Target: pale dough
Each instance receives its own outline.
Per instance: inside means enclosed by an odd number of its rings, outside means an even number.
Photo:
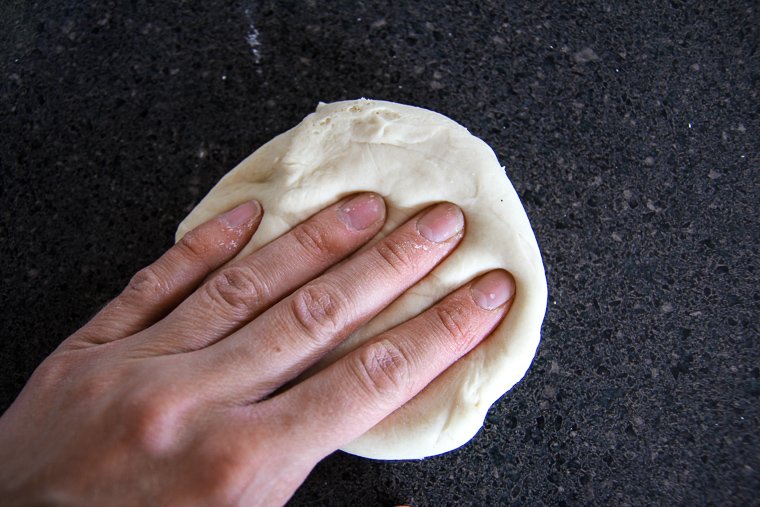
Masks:
[[[449,201],[460,205],[466,217],[466,236],[453,254],[434,271],[357,332],[323,361],[330,363],[369,338],[412,317],[463,284],[494,267],[510,270],[516,281],[516,295],[507,317],[484,342],[445,372],[407,404],[343,449],[352,454],[378,459],[414,459],[446,452],[465,444],[480,428],[489,407],[523,377],[537,350],[547,299],[547,286],[539,249],[522,204],[491,148],[453,120],[429,110],[383,101],[361,99],[320,105],[296,127],[274,138],[225,175],[179,226],[176,239],[203,222],[247,200],[259,199],[266,213],[255,236],[236,258],[244,257],[338,199],[358,191],[375,191],[385,198],[389,216],[380,238],[433,202]]]

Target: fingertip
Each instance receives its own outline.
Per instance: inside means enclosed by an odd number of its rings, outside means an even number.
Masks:
[[[386,208],[384,200],[380,195],[373,192],[364,192],[355,195],[349,198],[338,205],[338,216],[341,221],[352,230],[359,231],[368,229],[374,225],[382,223],[385,219]]]
[[[449,202],[443,202],[429,208],[425,211],[420,216],[417,222],[417,229],[420,234],[428,240],[437,243],[441,243],[460,235],[464,229],[465,223],[463,212],[457,205]]]
[[[501,307],[513,299],[516,290],[516,286],[514,278],[510,273],[502,269],[498,269],[489,272],[475,281],[470,288],[471,296],[475,303],[484,310],[491,311]]]
[[[235,229],[252,225],[257,218],[261,216],[263,210],[261,204],[256,200],[251,200],[241,204],[229,211],[223,214],[219,218],[222,223],[229,228]]]

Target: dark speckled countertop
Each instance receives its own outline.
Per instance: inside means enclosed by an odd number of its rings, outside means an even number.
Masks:
[[[523,201],[543,252],[551,290],[539,353],[526,378],[493,407],[475,441],[452,453],[416,462],[376,462],[338,453],[322,462],[291,501],[292,505],[636,505],[758,505],[760,488],[760,369],[758,265],[760,183],[758,131],[760,10],[753,1],[505,2],[335,2],[267,2],[9,1],[0,3],[0,358],[1,406],[7,407],[41,359],[120,290],[133,273],[169,247],[177,224],[221,176],[255,148],[296,123],[321,101],[368,97],[419,105],[451,116],[494,147]]]

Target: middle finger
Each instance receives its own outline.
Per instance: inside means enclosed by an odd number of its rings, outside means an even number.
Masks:
[[[228,393],[233,397],[244,396],[247,400],[262,398],[301,373],[355,330],[373,317],[431,270],[454,249],[463,236],[464,218],[460,209],[451,203],[441,203],[422,212],[369,249],[296,291],[229,337],[198,353],[204,371],[217,372],[223,386],[238,386]]]

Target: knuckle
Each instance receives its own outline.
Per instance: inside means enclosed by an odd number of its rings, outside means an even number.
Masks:
[[[46,358],[37,368],[34,373],[34,378],[43,385],[48,386],[56,386],[63,380],[69,378],[72,373],[76,370],[77,366],[68,353],[58,353]]]
[[[330,256],[335,253],[336,248],[330,240],[329,233],[320,225],[312,221],[307,221],[293,229],[293,236],[300,246],[311,255],[320,258]]]
[[[170,450],[173,444],[179,436],[177,428],[181,426],[178,420],[182,413],[181,405],[175,397],[168,395],[157,388],[146,387],[135,394],[125,397],[121,416],[124,426],[128,443],[137,447],[154,456],[163,454]]]
[[[86,377],[80,376],[68,386],[66,390],[70,398],[87,403],[95,402],[107,399],[109,395],[117,384],[118,375],[113,372],[106,371],[103,367],[97,367],[87,373]]]
[[[382,263],[388,266],[397,273],[404,275],[415,269],[416,264],[413,256],[409,249],[409,243],[400,239],[391,237],[386,237],[376,245],[376,251]]]
[[[196,229],[189,232],[182,237],[178,243],[177,246],[183,256],[188,258],[191,260],[199,260],[203,259],[207,256],[208,248],[208,244],[198,230]]]
[[[444,333],[444,343],[450,347],[450,351],[456,355],[460,355],[469,349],[472,344],[475,337],[474,327],[469,316],[463,307],[450,305],[436,307],[434,313],[438,326]]]
[[[400,347],[386,339],[371,344],[363,348],[356,357],[355,366],[355,372],[361,385],[370,397],[381,399],[390,394],[407,392],[411,389],[412,381],[411,361]]]
[[[136,273],[131,279],[124,293],[128,297],[135,298],[141,300],[154,300],[167,294],[170,290],[169,284],[159,273],[154,265],[149,265]]]
[[[297,291],[291,300],[291,309],[297,321],[310,337],[317,339],[323,338],[327,335],[340,331],[348,322],[348,299],[337,289],[327,284],[307,286]]]
[[[118,388],[121,378],[121,370],[110,365],[106,366],[99,351],[95,348],[56,352],[42,362],[34,372],[30,380],[30,384],[34,385],[40,401],[44,403],[65,400],[82,407],[91,407],[96,404],[107,403],[114,390]]]
[[[256,311],[267,297],[267,290],[266,285],[252,268],[241,266],[236,266],[227,269],[212,279],[205,287],[211,300],[221,307],[230,309],[236,313],[242,313],[246,315]]]

